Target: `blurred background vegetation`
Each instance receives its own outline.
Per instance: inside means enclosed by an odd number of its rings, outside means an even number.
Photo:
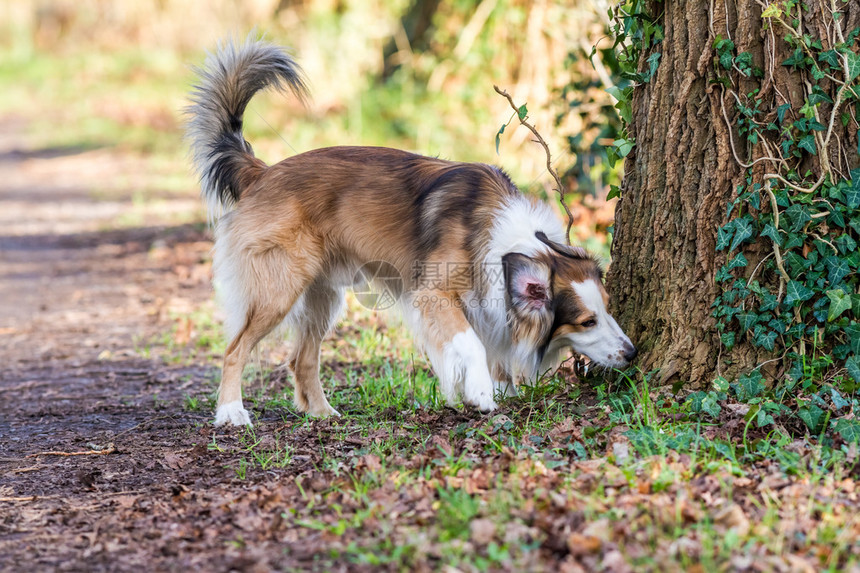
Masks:
[[[527,102],[530,119],[548,141],[577,216],[573,239],[608,257],[608,232],[615,206],[606,199],[610,184],[619,184],[621,163],[609,168],[604,150],[617,136],[619,126],[607,88],[617,83],[611,41],[607,39],[609,0],[215,0],[203,3],[177,0],[25,0],[0,4],[0,119],[23,121],[31,146],[106,149],[145,156],[149,166],[145,179],[116,175],[113,187],[132,188],[144,202],[148,193],[196,194],[182,139],[182,112],[195,66],[225,36],[243,37],[251,30],[291,49],[308,74],[314,99],[308,108],[280,95],[259,95],[246,113],[246,134],[259,157],[270,163],[290,154],[328,145],[383,145],[451,159],[494,163],[504,167],[527,193],[553,198],[545,156],[524,128],[506,130],[497,156],[494,143],[495,131],[512,116],[506,101],[493,92],[493,83],[510,92],[518,104]]]

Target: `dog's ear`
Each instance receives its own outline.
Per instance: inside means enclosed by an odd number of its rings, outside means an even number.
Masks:
[[[551,271],[546,265],[521,253],[509,253],[503,256],[503,263],[506,288],[509,302],[514,309],[529,312],[540,312],[546,310],[549,306],[552,298],[551,285]]]
[[[536,238],[548,246],[557,253],[570,258],[577,259],[589,259],[589,256],[586,250],[581,247],[577,247],[558,243],[549,239],[543,231],[538,231],[534,234]]]

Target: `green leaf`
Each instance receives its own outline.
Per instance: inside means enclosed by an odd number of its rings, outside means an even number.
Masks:
[[[775,421],[772,415],[768,413],[764,408],[758,407],[756,414],[756,425],[760,428],[765,426],[774,424]]]
[[[849,76],[847,84],[851,82],[860,75],[860,54],[849,52],[845,54],[847,59],[848,67],[848,74]]]
[[[843,419],[836,420],[832,429],[840,435],[844,441],[851,443],[860,441],[860,423],[855,419],[850,420],[842,418]]]
[[[614,198],[622,196],[621,195],[621,190],[619,186],[615,185],[610,185],[610,190],[608,194],[607,195],[607,200],[610,200]]]
[[[729,389],[729,383],[727,379],[723,376],[719,376],[713,380],[713,386],[717,392],[727,392]]]
[[[812,92],[809,97],[809,104],[815,105],[821,103],[833,103],[833,99],[817,85],[815,85],[812,90]]]
[[[772,223],[767,223],[764,228],[760,234],[760,236],[768,237],[778,246],[782,247],[782,239],[777,230]]]
[[[802,283],[795,280],[790,280],[786,289],[786,297],[783,302],[790,307],[796,306],[800,302],[807,301],[814,295],[814,291],[808,288]]]
[[[655,52],[648,57],[647,61],[649,65],[649,70],[645,82],[648,82],[654,75],[658,69],[659,63],[661,57],[661,53]]]
[[[761,382],[763,377],[760,371],[756,370],[739,377],[737,383],[733,384],[732,386],[740,401],[745,402],[759,395],[764,390],[764,386]]]
[[[715,248],[718,251],[722,250],[729,246],[735,229],[736,220],[732,220],[718,229],[718,240]]]
[[[783,122],[786,111],[791,108],[791,104],[787,103],[778,106],[777,111],[778,120],[781,125]]]
[[[830,301],[827,320],[831,322],[840,316],[844,311],[852,309],[851,296],[840,289],[836,290],[829,290],[825,292]]]
[[[824,261],[826,267],[828,272],[828,281],[830,285],[834,287],[840,284],[844,278],[851,273],[851,269],[848,263],[845,259],[835,256],[828,256]]]
[[[775,347],[775,343],[778,335],[775,331],[764,329],[754,336],[754,343],[759,346],[764,348],[769,351],[773,351]]]
[[[830,390],[831,399],[835,408],[838,410],[847,407],[851,405],[850,401],[845,399],[840,392],[836,390],[836,388],[831,387]]]
[[[845,327],[844,331],[848,337],[848,342],[854,355],[860,355],[860,325],[854,322],[852,322],[849,326]]]
[[[814,137],[812,134],[808,134],[801,138],[798,142],[798,147],[805,150],[813,155],[817,155],[817,150]]]
[[[836,238],[833,243],[839,250],[843,254],[851,253],[857,249],[857,243],[849,234],[845,233]]]
[[[752,237],[754,232],[751,220],[749,216],[745,216],[735,220],[735,231],[734,238],[730,247],[730,251],[737,249],[742,244]]]
[[[503,133],[504,133],[507,126],[507,124],[503,124],[497,133],[495,137],[495,147],[497,155],[499,154],[500,138]]]
[[[822,62],[826,63],[833,69],[839,69],[841,66],[839,61],[838,54],[835,50],[828,50],[818,54],[818,60]]]
[[[822,427],[825,417],[825,412],[819,407],[813,404],[808,405],[798,410],[798,415],[813,435],[814,434],[819,434],[823,428]]]
[[[717,397],[712,393],[708,393],[708,395],[703,398],[701,404],[701,410],[716,419],[721,411],[721,407],[717,402]]]
[[[727,270],[744,267],[748,265],[748,261],[742,253],[738,253],[726,266]]]
[[[854,356],[847,358],[845,363],[845,367],[849,374],[854,380],[856,383],[860,384],[860,366]]]
[[[778,3],[774,3],[768,5],[762,13],[762,18],[766,18],[779,17],[782,15],[782,11]]]
[[[750,330],[756,323],[758,319],[758,315],[755,313],[740,313],[737,315],[740,325],[740,329],[744,332]]]
[[[527,108],[527,104],[524,103],[524,104],[520,106],[517,110],[518,117],[521,121],[525,119],[527,115],[528,111]]]
[[[811,215],[809,212],[809,206],[797,203],[785,210],[785,215],[790,222],[789,231],[795,233],[802,231],[807,222],[811,221]]]
[[[617,150],[618,156],[622,158],[627,156],[630,152],[635,143],[633,140],[625,139],[617,139],[613,141],[613,145]]]
[[[852,186],[845,190],[845,204],[851,209],[857,209],[860,205],[860,167],[859,167],[850,171]]]

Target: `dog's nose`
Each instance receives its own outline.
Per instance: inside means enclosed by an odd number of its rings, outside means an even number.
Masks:
[[[638,351],[636,347],[631,344],[629,348],[625,348],[623,356],[628,363],[633,361],[634,358],[638,355]]]

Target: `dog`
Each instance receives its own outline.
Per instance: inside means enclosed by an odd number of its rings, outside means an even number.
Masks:
[[[308,93],[302,70],[286,51],[270,43],[250,38],[243,42],[224,42],[208,58],[191,93],[186,136],[215,229],[213,268],[215,288],[225,312],[225,328],[229,343],[225,353],[214,424],[252,425],[241,398],[242,371],[254,346],[278,326],[288,327],[298,339],[289,364],[294,375],[294,399],[297,409],[317,417],[339,415],[326,399],[319,377],[320,346],[345,307],[345,291],[363,269],[394,268],[403,280],[397,302],[429,359],[447,402],[461,401],[484,412],[496,409],[495,392],[515,393],[517,384],[557,367],[566,348],[588,357],[593,364],[609,368],[627,367],[638,351],[607,310],[608,299],[599,263],[583,249],[566,245],[564,227],[548,206],[523,196],[503,171],[487,164],[455,162],[382,147],[329,147],[301,153],[270,166],[256,158],[242,131],[244,110],[254,94],[267,87],[291,92],[304,102]]]

